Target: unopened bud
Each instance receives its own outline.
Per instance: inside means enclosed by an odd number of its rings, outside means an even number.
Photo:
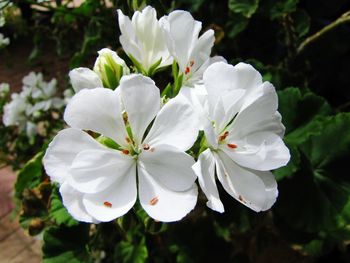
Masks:
[[[129,69],[126,64],[125,61],[118,56],[117,53],[107,48],[105,48],[97,52],[99,55],[95,62],[94,67],[94,71],[98,74],[102,81],[104,86],[113,89],[115,89],[119,84],[120,79],[122,76],[130,73]]]

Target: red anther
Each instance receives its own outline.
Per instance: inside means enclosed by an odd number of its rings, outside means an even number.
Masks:
[[[194,64],[194,62],[195,61],[191,60],[189,65],[190,65],[191,68]]]
[[[238,148],[237,147],[237,145],[235,144],[227,144],[228,147],[232,149]]]
[[[113,205],[109,202],[106,201],[103,203],[105,207],[111,208],[112,206]]]
[[[143,147],[144,150],[149,150],[150,148],[151,147],[147,144],[144,144]]]
[[[128,155],[130,153],[129,150],[125,149],[123,149],[122,152],[123,154]]]
[[[159,200],[158,197],[155,197],[151,199],[149,203],[151,203],[149,204],[153,206],[157,204]]]
[[[219,136],[219,141],[224,141],[229,134],[228,130],[227,132],[226,130],[225,133],[223,135]]]
[[[190,67],[186,67],[185,72],[186,76],[190,71]]]

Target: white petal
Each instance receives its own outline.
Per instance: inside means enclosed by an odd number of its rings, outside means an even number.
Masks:
[[[78,221],[89,223],[99,223],[99,221],[93,218],[86,210],[82,202],[83,194],[76,190],[72,187],[66,182],[61,185],[61,186],[59,190],[62,197],[62,200],[63,204],[66,208],[71,216]]]
[[[144,141],[146,143],[153,147],[158,147],[158,145],[171,145],[181,150],[185,151],[192,147],[197,138],[199,129],[198,116],[193,108],[183,96],[178,96],[166,103],[160,111],[159,111],[150,131]]]
[[[160,108],[160,91],[155,85],[154,81],[147,77],[137,74],[127,76],[123,76],[120,82],[120,87],[122,100],[124,104],[133,135],[134,139],[137,144],[140,144],[145,131],[147,127],[156,115]]]
[[[246,137],[244,141],[240,141],[236,142],[239,147],[232,149],[226,145],[222,145],[221,149],[227,154],[236,162],[240,165],[249,168],[262,171],[266,171],[276,169],[280,167],[284,166],[289,162],[290,156],[289,149],[285,145],[282,139],[277,135],[272,133],[266,132],[258,132]],[[244,147],[240,147],[241,143]]]
[[[168,222],[177,221],[181,219],[189,213],[195,206],[197,201],[197,197],[198,191],[196,184],[193,184],[193,186],[190,190],[181,192],[173,191],[165,187],[161,184],[156,181],[142,166],[143,165],[138,165],[139,189],[139,194],[140,202],[143,208],[147,213],[151,217],[156,220],[164,222]]]
[[[175,10],[162,20],[163,28],[168,41],[167,42],[170,53],[174,56],[178,63],[179,63],[180,69],[183,72],[189,62],[191,52],[195,45],[198,40],[198,36],[202,26],[200,22],[195,20],[190,13],[185,11],[179,10]]]
[[[76,68],[70,71],[69,74],[70,80],[74,90],[76,93],[81,90],[84,89],[91,89],[99,87],[103,87],[102,81],[96,73],[88,68],[84,68],[82,67],[80,68]]]
[[[209,148],[199,155],[197,163],[193,166],[193,170],[194,170],[198,177],[199,184],[204,193],[208,199],[207,206],[213,210],[222,213],[224,212],[224,207],[220,199],[216,183],[215,176],[215,159]]]
[[[270,172],[253,171],[248,169],[245,169],[237,165],[224,153],[219,151],[216,157],[216,162],[217,174],[220,181],[224,188],[230,195],[243,204],[257,212],[269,209],[275,202],[278,194],[276,181]]]
[[[151,145],[148,146],[152,147],[148,150],[144,150],[139,156],[139,161],[142,162],[143,168],[153,177],[167,188],[176,191],[184,191],[190,189],[196,179],[196,176],[193,171],[191,167],[195,162],[193,158],[189,155],[184,152],[180,151],[176,148],[165,146],[154,147]]]
[[[289,161],[290,157],[289,150],[282,141],[281,136],[284,132],[284,126],[282,125],[280,115],[276,112],[277,108],[277,95],[272,85],[264,84],[263,90],[264,94],[238,114],[230,128],[230,133],[226,141],[239,147],[235,149],[231,149],[224,144],[222,148],[232,159],[242,166],[257,170],[269,170],[278,168],[285,165]]]
[[[139,46],[138,45],[136,41],[137,41],[135,33],[129,17],[124,15],[122,11],[119,9],[117,10],[118,14],[118,21],[121,34],[119,38],[121,44],[126,53],[131,55],[140,62],[142,61],[142,57]]]
[[[214,31],[210,29],[201,35],[195,45],[190,56],[190,61],[191,59],[194,63],[192,69],[194,71],[196,71],[209,59],[212,47],[213,47],[215,39],[214,32]]]
[[[229,138],[233,140],[241,138],[255,132],[265,131],[272,132],[278,134],[283,134],[285,129],[281,122],[280,116],[277,112],[278,102],[277,94],[272,84],[265,82],[261,87],[262,92],[263,94],[252,103],[243,110],[239,112],[232,125],[232,131]]]
[[[83,203],[88,213],[98,220],[103,222],[107,222],[115,219],[125,214],[132,208],[136,201],[137,196],[136,179],[136,166],[132,165],[129,170],[125,175],[121,177],[113,184],[108,188],[102,192],[95,194],[85,194],[83,198]]]
[[[57,182],[61,184],[69,177],[69,169],[73,161],[78,153],[84,150],[91,149],[102,149],[104,148],[101,144],[96,141],[89,135],[81,130],[72,128],[68,128],[61,131],[56,135],[51,143],[50,143],[43,159],[43,163],[47,174],[50,176],[51,180]]]
[[[123,154],[121,151],[114,150],[106,148],[107,149],[101,149],[85,150],[78,153],[71,166],[69,172],[71,176],[69,182],[74,188],[83,193],[97,193],[103,191],[120,178],[124,176],[128,172],[135,161],[131,156]]]
[[[101,88],[98,88],[89,90],[87,89],[82,90],[73,97],[68,104],[65,111],[64,116],[65,121],[72,127],[86,130],[90,130],[99,133],[112,139],[122,146],[126,145],[125,139],[127,135],[121,111],[120,98],[118,95],[118,91],[113,91],[109,89]]]
[[[240,100],[240,107],[244,106],[245,107],[255,100],[261,95],[262,89],[261,91],[262,78],[259,72],[254,69],[250,64],[240,63],[233,67],[232,65],[221,62],[217,62],[208,67],[203,76],[204,83],[206,87],[209,94],[215,97],[219,95],[222,96],[228,92],[233,90],[242,89],[246,92],[243,100]]]
[[[199,121],[199,130],[203,130],[202,118],[207,118],[207,114],[208,115],[206,110],[205,105],[207,98],[207,93],[204,86],[202,85],[196,85],[193,87],[182,86],[180,90],[178,96],[183,96],[191,105],[196,114]]]

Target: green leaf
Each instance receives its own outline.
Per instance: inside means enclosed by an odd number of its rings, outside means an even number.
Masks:
[[[44,241],[43,249],[43,263],[70,263],[93,262],[88,252],[87,247],[89,240],[89,224],[80,224],[72,227],[52,227],[46,230],[43,237]]]
[[[116,247],[120,262],[127,263],[143,263],[147,260],[148,256],[148,252],[145,240],[145,237],[142,237],[140,241],[138,243],[134,243],[126,241],[121,241]]]
[[[15,195],[18,199],[22,197],[22,192],[27,188],[32,189],[38,186],[42,181],[43,173],[43,169],[42,160],[44,153],[40,152],[34,156],[31,160],[26,163],[24,167],[20,170],[17,176],[17,180],[15,184]]]
[[[331,112],[331,108],[327,101],[322,97],[316,95],[309,91],[303,92],[298,88],[293,87],[278,91],[279,103],[279,111],[282,116],[282,121],[286,128],[286,134],[288,134],[292,131],[305,125],[315,118],[316,115],[325,116],[329,115]]]
[[[230,10],[235,13],[239,13],[248,18],[249,18],[257,11],[259,4],[259,0],[229,0],[228,5]]]
[[[249,19],[241,14],[233,14],[230,19],[226,26],[227,30],[226,29],[228,37],[232,39],[234,38],[240,33],[245,30],[249,23]]]
[[[279,185],[279,191],[280,195],[277,204],[277,212],[289,225],[307,232],[314,232],[331,230],[337,227],[337,218],[349,199],[350,191],[350,179],[344,171],[343,164],[350,160],[350,113],[341,113],[335,116],[325,117],[320,117],[311,122],[309,126],[319,130],[319,132],[309,132],[305,130],[308,136],[299,141],[300,159],[298,170],[292,177],[281,181]],[[317,122],[317,126],[312,124]]]
[[[271,19],[273,20],[277,18],[281,17],[286,14],[296,11],[297,5],[299,1],[300,0],[281,0],[277,1],[271,1],[270,16]]]
[[[309,32],[310,26],[310,19],[309,15],[303,10],[299,9],[291,15],[292,19],[293,20],[295,29],[299,37],[303,37],[304,36]]]
[[[52,192],[49,212],[50,218],[55,221],[57,225],[73,226],[78,225],[78,222],[68,213],[67,209],[63,206],[61,198],[57,187],[55,187]]]

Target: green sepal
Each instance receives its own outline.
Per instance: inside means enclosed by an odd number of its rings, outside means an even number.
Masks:
[[[102,144],[108,147],[109,148],[113,149],[120,150],[120,148],[121,148],[119,144],[118,144],[113,140],[107,137],[100,135],[102,136],[99,136],[96,140]]]
[[[117,78],[117,72],[114,72],[112,68],[106,64],[105,63],[104,68],[107,77],[107,81],[103,80],[105,86],[111,89],[115,89],[119,84],[119,82]],[[107,82],[109,83],[106,83]]]
[[[147,73],[141,64],[141,63],[138,62],[136,58],[135,58],[130,54],[128,54],[128,56],[137,70],[138,73],[143,73],[141,74],[147,75]]]
[[[157,71],[158,67],[161,63],[162,62],[162,58],[159,59],[159,60],[150,67],[147,73],[147,76],[152,77],[155,72]]]

